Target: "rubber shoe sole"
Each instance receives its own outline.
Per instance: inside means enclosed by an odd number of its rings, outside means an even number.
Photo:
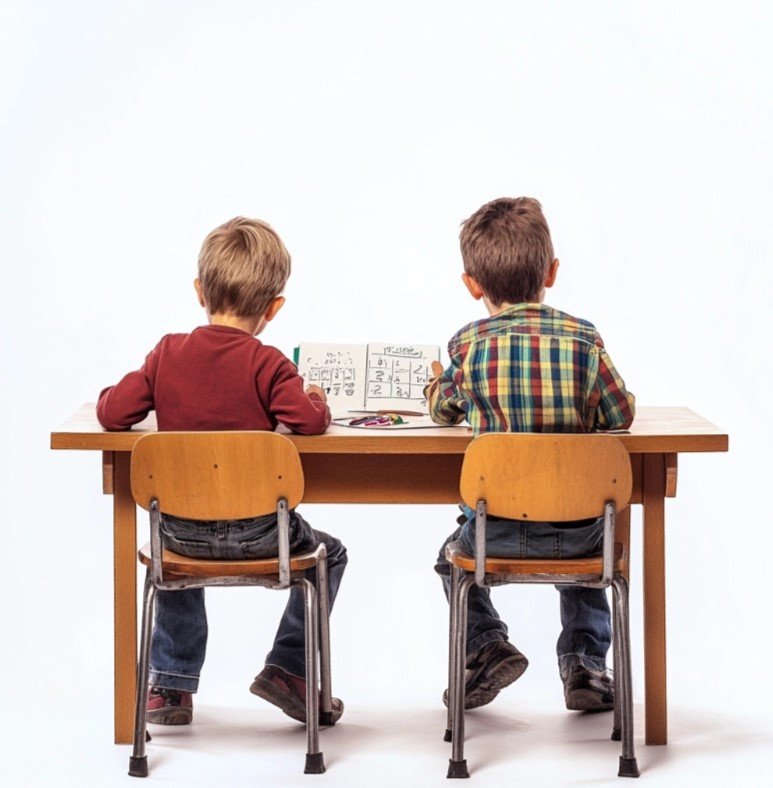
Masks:
[[[604,672],[590,671],[582,666],[578,665],[571,668],[564,683],[564,692],[566,708],[573,711],[596,712],[608,711],[614,709],[614,683],[610,676]]]
[[[146,717],[147,721],[154,724],[171,725],[184,725],[192,723],[192,709],[179,707],[181,708],[166,708],[147,712]]]
[[[463,707],[467,710],[477,708],[492,702],[501,690],[513,683],[522,676],[528,666],[528,659],[507,641],[494,641],[494,645],[488,645],[468,658],[465,679],[465,703]],[[443,692],[443,704],[448,706],[448,691]]]
[[[306,707],[305,698],[296,694],[294,688],[282,676],[283,671],[270,665],[256,677],[250,687],[250,692],[255,695],[278,707],[288,716],[302,723],[306,724]],[[344,708],[343,702],[337,698],[332,698],[331,711],[328,719],[324,720],[324,715],[320,711],[320,726],[335,724],[342,716]],[[279,678],[282,684],[276,684],[276,678]]]
[[[565,695],[565,701],[567,710],[592,712],[607,711],[614,709],[614,695],[610,698],[596,691],[589,689],[579,689]]]
[[[184,725],[191,724],[193,713],[191,692],[167,690],[163,689],[158,690],[151,688],[149,694],[146,710],[146,720],[151,723],[165,725]]]

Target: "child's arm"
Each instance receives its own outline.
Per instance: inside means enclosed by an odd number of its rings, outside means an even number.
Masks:
[[[278,421],[297,433],[311,435],[324,433],[330,423],[331,415],[325,400],[325,393],[316,386],[310,386],[304,391],[303,379],[298,373],[296,367],[283,356],[272,378],[268,399],[270,413]]]
[[[439,361],[432,361],[432,367],[433,377],[424,389],[424,395],[428,402],[429,414],[434,422],[446,425],[453,425],[461,423],[466,418],[466,411],[464,407],[466,402],[459,392],[453,380],[453,366],[444,371]]]
[[[599,394],[599,401],[596,410],[596,430],[627,429],[633,422],[635,410],[635,396],[626,390],[624,382],[616,370],[606,350],[602,347],[599,354],[599,365],[597,383]]]
[[[147,357],[141,369],[126,374],[116,385],[105,388],[100,394],[97,405],[97,418],[104,429],[114,431],[127,429],[143,420],[154,407],[153,384],[157,363],[158,345]]]

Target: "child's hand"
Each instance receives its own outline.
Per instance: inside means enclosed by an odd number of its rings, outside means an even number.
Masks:
[[[311,384],[306,387],[305,392],[307,395],[314,394],[320,398],[325,403],[327,399],[325,390],[320,387],[316,385]]]
[[[424,398],[428,401],[434,394],[439,384],[439,377],[444,371],[443,365],[438,360],[433,360],[431,363],[431,372],[432,374],[424,388],[423,393]]]

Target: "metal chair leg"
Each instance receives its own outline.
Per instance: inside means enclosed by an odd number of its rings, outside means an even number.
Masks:
[[[333,725],[332,712],[331,665],[330,650],[329,607],[327,561],[326,556],[322,556],[317,566],[316,575],[316,586],[319,614],[319,632],[320,676],[320,725]]]
[[[630,649],[629,620],[628,583],[622,575],[616,574],[612,581],[614,600],[619,626],[619,659],[621,674],[616,682],[616,691],[622,691],[621,704],[622,730],[622,754],[620,758],[618,776],[625,777],[638,777],[640,773],[634,751],[631,666]]]
[[[617,741],[621,741],[621,692],[619,688],[619,683],[622,678],[622,670],[620,662],[621,652],[619,647],[620,629],[620,622],[616,605],[613,599],[612,611],[613,631],[612,645],[613,643],[613,662],[615,685],[614,698],[613,727],[610,740]]]
[[[305,652],[306,674],[306,714],[307,752],[304,773],[311,774],[323,773],[325,769],[323,754],[319,749],[319,683],[317,666],[318,660],[318,614],[316,592],[314,584],[305,578],[293,582],[302,585],[304,591],[305,611]]]
[[[464,756],[464,717],[466,641],[468,596],[469,590],[474,581],[474,575],[466,574],[459,580],[455,597],[457,614],[455,619],[454,656],[453,675],[454,685],[453,689],[449,694],[449,705],[452,710],[451,718],[452,742],[452,756],[449,762],[447,778],[468,778],[469,774]]]
[[[133,752],[130,758],[128,775],[138,777],[147,777],[148,773],[147,758],[145,751],[145,746],[147,731],[147,722],[146,718],[148,694],[149,658],[153,618],[153,609],[156,589],[152,582],[149,570],[145,579],[143,598],[143,607],[140,642],[140,652],[137,671]]]
[[[449,662],[447,692],[447,725],[444,736],[446,742],[452,742],[452,716],[454,692],[456,688],[454,647],[458,623],[456,619],[457,615],[457,599],[458,587],[461,571],[456,567],[452,565],[450,569],[449,614],[449,641],[448,648]]]

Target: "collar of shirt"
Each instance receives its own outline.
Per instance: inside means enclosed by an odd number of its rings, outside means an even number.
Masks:
[[[257,337],[253,337],[249,332],[237,327],[221,325],[222,324],[207,324],[198,327],[194,330],[208,331],[235,334],[239,334],[254,338],[258,341]]]
[[[512,306],[495,315],[468,324],[455,334],[449,342],[448,349],[449,355],[453,362],[459,362],[466,354],[471,345],[489,336],[512,333],[569,336],[592,345],[603,347],[603,342],[594,325],[588,321],[580,319],[542,303],[520,303]]]

